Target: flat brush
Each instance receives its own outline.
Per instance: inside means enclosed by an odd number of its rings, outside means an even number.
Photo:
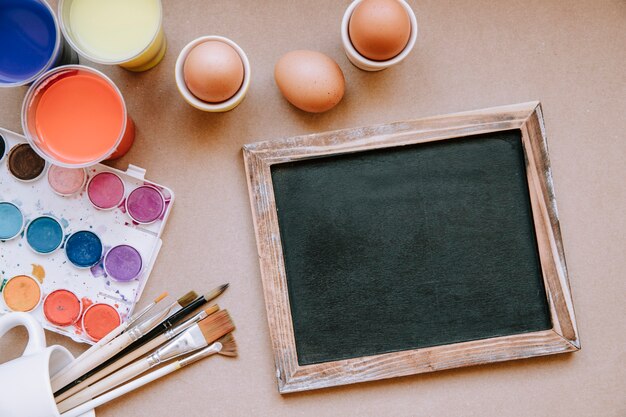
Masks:
[[[196,310],[219,296],[228,288],[229,284],[225,284],[213,289],[205,294],[198,297],[192,301],[185,307],[176,313],[171,315],[158,326],[153,329],[140,339],[133,343],[128,349],[130,351],[153,339],[175,325]]]
[[[185,306],[174,313],[168,316],[160,323],[151,330],[125,347],[122,351],[116,352],[115,356],[110,356],[106,358],[106,362],[100,362],[95,368],[91,368],[79,375],[74,375],[74,380],[65,380],[67,385],[59,386],[61,388],[54,391],[55,397],[59,396],[106,367],[110,365],[141,346],[173,327],[198,308],[223,293],[228,287],[228,283],[212,290],[206,294],[189,300]]]
[[[220,338],[233,331],[234,326],[227,310],[222,310],[206,318],[188,329],[150,355],[135,362],[125,367],[61,402],[57,404],[59,412],[63,413],[131,379],[164,362],[206,347]]]
[[[116,337],[122,333],[128,328],[134,325],[157,305],[161,301],[169,295],[165,292],[155,298],[153,302],[149,304],[143,309],[131,317],[109,333],[102,339],[92,346],[64,368],[55,374],[53,377],[58,377],[77,365],[81,361],[98,349],[107,344]]]
[[[55,398],[55,402],[59,403],[69,397],[84,389],[103,378],[157,348],[200,321],[219,310],[218,305],[214,305],[197,314],[179,325],[170,329],[156,338],[108,365]]]
[[[145,385],[202,359],[217,354],[232,357],[237,356],[237,348],[233,336],[229,334],[205,348],[193,354],[164,366],[152,372],[146,374],[126,384],[82,404],[73,409],[62,414],[62,417],[77,417],[104,404]]]
[[[187,306],[196,298],[196,293],[191,291],[164,309],[156,313],[151,317],[144,320],[140,323],[112,340],[107,344],[94,351],[83,359],[73,367],[57,376],[53,377],[51,381],[52,391],[56,393],[58,391],[93,369],[108,359],[114,356],[135,341],[139,339],[150,331],[168,317]]]

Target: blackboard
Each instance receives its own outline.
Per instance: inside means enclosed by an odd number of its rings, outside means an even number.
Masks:
[[[537,251],[520,130],[486,134],[469,139],[457,139],[272,165],[272,174],[298,358],[301,365],[549,329],[551,323]]]
[[[244,147],[244,158],[267,314],[280,394],[493,362],[577,351],[580,345],[568,279],[541,107],[538,101],[397,123],[305,135],[249,144]]]

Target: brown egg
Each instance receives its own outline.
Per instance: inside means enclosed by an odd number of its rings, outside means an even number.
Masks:
[[[283,96],[294,106],[304,111],[316,113],[324,112],[336,106],[342,99],[345,89],[345,82],[343,73],[337,63],[327,56],[319,52],[304,50],[296,50],[288,53],[281,57],[275,66],[274,74],[276,83]]]
[[[363,0],[354,10],[350,19],[348,28],[350,39],[354,47],[360,54],[369,59],[379,61],[389,60],[402,52],[409,40],[411,32],[411,24],[409,15],[401,3],[397,0]]]
[[[199,99],[211,103],[218,103],[228,100],[237,93],[244,80],[244,67],[240,55],[229,45],[220,41],[206,41],[194,47],[186,57],[183,69],[184,79],[189,90]]]

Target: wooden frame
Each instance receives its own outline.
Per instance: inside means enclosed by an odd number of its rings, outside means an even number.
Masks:
[[[540,102],[526,103],[398,123],[315,134],[251,144],[244,146],[244,157],[253,216],[271,339],[275,358],[279,392],[286,393],[440,370],[579,350],[580,345],[569,285],[549,162],[546,138]],[[275,164],[331,155],[435,141],[514,129],[520,129],[527,166],[527,177],[542,272],[548,299],[553,328],[548,330],[439,346],[301,366],[298,363],[281,241],[270,167]]]

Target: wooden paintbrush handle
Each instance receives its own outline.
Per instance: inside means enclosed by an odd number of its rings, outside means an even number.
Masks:
[[[58,410],[62,413],[76,407],[127,381],[150,369],[149,363],[147,359],[143,359],[123,368],[98,382],[57,404]]]
[[[66,399],[85,389],[90,385],[98,381],[139,358],[145,354],[155,349],[167,341],[167,337],[162,335],[128,354],[117,361],[109,365],[83,381],[79,384],[64,392],[55,398],[56,403],[60,403]]]
[[[106,393],[71,410],[62,414],[62,417],[78,417],[91,410],[145,385],[179,369],[180,367],[179,363],[175,362],[160,368],[141,377],[136,379],[131,382]]]
[[[130,335],[125,333],[114,339],[106,345],[98,349],[71,368],[57,377],[53,377],[51,381],[52,389],[54,393],[82,376],[119,352],[132,342]]]

